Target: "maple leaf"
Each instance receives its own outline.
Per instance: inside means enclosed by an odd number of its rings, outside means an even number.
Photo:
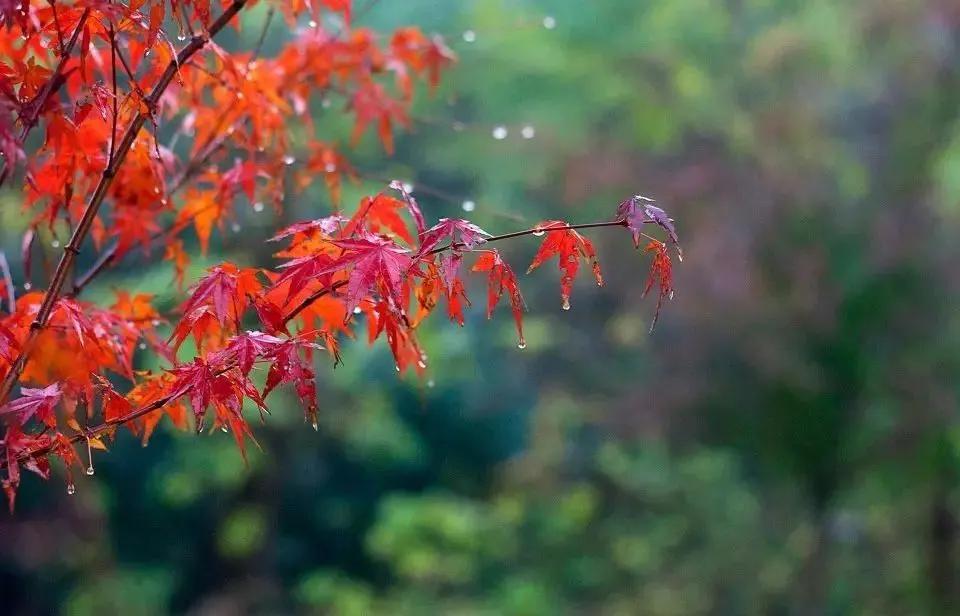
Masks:
[[[277,386],[283,383],[293,383],[295,391],[304,409],[305,416],[312,424],[315,429],[317,425],[316,415],[318,406],[315,379],[314,373],[309,364],[300,354],[300,348],[317,348],[314,346],[296,339],[288,340],[272,349],[268,356],[272,361],[266,380],[263,395],[264,399]]]
[[[338,230],[349,219],[337,214],[314,220],[297,222],[283,229],[270,238],[268,241],[278,241],[291,236],[300,235],[311,235],[317,232],[327,236],[335,234]]]
[[[356,214],[347,224],[343,231],[343,235],[347,237],[354,235],[358,229],[365,228],[374,233],[380,233],[386,230],[394,234],[409,244],[413,244],[414,240],[405,222],[399,215],[399,211],[406,208],[407,204],[402,201],[381,193],[373,197],[364,197]]]
[[[421,210],[416,200],[409,192],[404,184],[398,180],[392,180],[389,185],[390,188],[399,192],[410,214],[414,220],[416,225],[418,236],[422,235],[426,228],[425,220]]]
[[[575,230],[567,228],[567,223],[560,221],[544,221],[537,226],[547,234],[526,272],[529,273],[554,256],[558,256],[558,266],[561,272],[561,296],[563,309],[567,310],[570,306],[569,300],[573,282],[578,272],[581,258],[591,261],[594,276],[598,285],[603,286],[603,280],[593,243]]]
[[[485,241],[491,235],[468,220],[462,219],[441,218],[438,223],[423,233],[420,239],[420,247],[418,253],[422,255],[431,252],[443,241],[448,241],[452,247],[465,248],[469,251]]]
[[[238,323],[243,312],[250,303],[250,298],[261,292],[262,284],[258,278],[259,270],[252,268],[240,268],[228,262],[208,269],[208,274],[197,285],[189,300],[179,308],[184,315],[169,338],[175,341],[174,348],[178,348],[189,333],[193,332],[198,339],[207,331],[214,320],[222,326],[229,321]]]
[[[487,317],[491,319],[494,310],[505,292],[508,294],[521,348],[526,346],[522,325],[523,312],[526,308],[515,274],[508,264],[501,257],[498,251],[493,250],[482,253],[474,264],[473,271],[478,272],[488,272],[488,292]]]
[[[351,106],[356,115],[356,119],[353,131],[351,135],[351,143],[356,144],[365,130],[372,122],[376,122],[379,136],[386,152],[391,155],[394,151],[393,136],[393,122],[406,126],[410,123],[404,107],[401,103],[389,97],[385,91],[382,85],[371,80],[367,80],[359,86],[351,101]]]
[[[364,297],[377,290],[382,290],[391,300],[398,311],[402,311],[406,303],[403,290],[404,277],[413,261],[406,250],[385,237],[362,232],[359,239],[337,240],[333,243],[346,251],[344,255],[316,274],[319,275],[336,272],[351,266],[346,289],[346,307],[348,314],[357,306]]]
[[[21,388],[21,397],[10,402],[4,407],[0,414],[14,414],[21,425],[35,417],[40,421],[52,428],[56,426],[56,417],[53,410],[62,398],[62,391],[59,383],[54,383],[44,388]]]
[[[664,298],[672,300],[674,296],[674,290],[672,286],[672,268],[671,259],[665,243],[658,241],[652,241],[645,247],[645,252],[653,252],[653,259],[643,294],[644,298],[656,283],[658,287],[658,299],[655,314],[650,327],[650,332],[652,332],[658,320]]]
[[[674,223],[664,210],[655,205],[655,200],[640,195],[636,195],[618,204],[617,219],[623,221],[632,234],[635,246],[639,248],[642,229],[645,224],[655,224],[663,228],[667,233],[678,252],[678,256],[682,262],[682,250],[680,246]]]

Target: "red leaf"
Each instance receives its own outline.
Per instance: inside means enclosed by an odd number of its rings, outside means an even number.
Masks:
[[[654,205],[655,201],[641,195],[636,195],[619,204],[617,214],[619,220],[623,220],[632,234],[635,245],[639,248],[643,225],[651,223],[660,226],[666,231],[677,250],[678,256],[682,262],[682,252],[673,221],[664,210]]]
[[[560,221],[543,221],[538,227],[546,231],[546,236],[527,271],[529,273],[554,256],[558,256],[558,266],[561,272],[561,290],[562,306],[565,311],[570,308],[569,300],[573,282],[579,270],[580,259],[583,258],[591,262],[594,276],[599,286],[603,286],[603,280],[594,247],[591,241],[575,230],[567,228],[567,223]]]
[[[515,274],[507,263],[503,261],[497,250],[481,253],[472,270],[476,272],[488,272],[488,297],[487,318],[491,318],[494,310],[505,290],[509,295],[510,301],[518,335],[520,349],[526,346],[522,328],[522,318],[523,312],[526,308]]]
[[[674,290],[672,286],[672,265],[670,256],[665,243],[658,241],[652,241],[645,247],[645,252],[653,252],[653,259],[643,295],[645,297],[656,283],[659,289],[656,311],[650,327],[650,332],[652,332],[657,322],[664,298],[672,300],[674,296]]]
[[[54,408],[60,401],[62,394],[61,387],[57,382],[44,388],[21,388],[21,397],[10,402],[4,407],[0,414],[19,414],[18,422],[22,425],[34,417],[52,428],[56,426],[56,418],[54,412]]]

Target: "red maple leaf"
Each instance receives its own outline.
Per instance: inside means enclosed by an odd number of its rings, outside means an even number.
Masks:
[[[591,261],[594,276],[599,286],[604,285],[595,249],[591,241],[573,229],[568,228],[567,222],[559,221],[544,221],[537,226],[546,232],[546,236],[527,271],[529,273],[554,256],[558,256],[558,266],[561,272],[561,296],[563,309],[569,309],[570,305],[569,300],[573,282],[578,272],[581,258]]]
[[[34,417],[50,427],[56,427],[56,418],[54,414],[54,409],[61,399],[62,393],[60,384],[54,383],[44,388],[22,388],[20,398],[11,401],[4,407],[0,414],[11,414],[18,415],[17,420],[22,425]]]
[[[631,232],[636,247],[639,248],[642,229],[645,224],[656,224],[666,231],[677,250],[678,256],[682,261],[682,252],[673,221],[662,208],[657,207],[654,200],[640,195],[635,195],[619,204],[617,212],[618,220],[623,220],[627,227]]]
[[[392,301],[397,311],[403,311],[406,303],[403,290],[405,276],[412,262],[407,250],[401,247],[388,238],[364,232],[358,239],[338,240],[333,243],[343,249],[346,253],[327,267],[316,273],[319,275],[336,272],[351,266],[346,289],[346,308],[349,314],[358,305],[363,298],[376,291],[381,291]]]
[[[659,289],[658,298],[655,314],[650,327],[651,333],[657,323],[664,298],[672,300],[674,295],[672,284],[672,265],[670,256],[665,243],[658,241],[652,241],[645,247],[645,252],[653,252],[653,259],[643,294],[644,298],[656,283]]]
[[[516,276],[511,268],[501,257],[497,250],[482,253],[474,265],[473,272],[488,272],[488,294],[487,315],[488,319],[492,317],[492,313],[499,302],[505,291],[508,293],[519,339],[519,345],[522,349],[526,344],[522,327],[522,315],[526,307],[520,291]]]

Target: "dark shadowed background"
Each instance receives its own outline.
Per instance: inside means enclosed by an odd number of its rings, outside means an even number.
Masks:
[[[686,258],[676,269],[677,296],[648,336],[655,298],[641,299],[648,264],[621,228],[594,230],[607,286],[578,282],[569,313],[561,310],[555,266],[521,279],[528,305],[526,350],[518,350],[508,310],[485,321],[481,285],[463,330],[436,317],[422,333],[430,364],[426,379],[398,378],[386,346],[346,341],[343,367],[318,366],[321,418],[318,433],[305,426],[290,392],[279,392],[246,469],[229,434],[195,435],[162,429],[146,449],[125,433],[69,497],[61,480],[24,479],[15,516],[0,515],[0,612],[19,614],[255,613],[404,614],[874,614],[953,613],[960,608],[960,468],[957,220],[960,200],[960,4],[954,0],[695,0],[513,1],[383,0],[360,12],[357,24],[386,31],[410,23],[444,34],[461,59],[434,97],[420,92],[413,133],[400,136],[390,159],[370,135],[352,155],[365,180],[344,192],[348,205],[396,177],[411,183],[428,217],[468,216],[493,234],[526,227],[545,217],[581,222],[612,218],[618,201],[637,192],[654,197],[676,218]],[[329,213],[329,196],[321,183],[290,202],[282,217],[248,207],[237,230],[225,229],[187,278],[217,259],[265,266],[276,246],[262,243],[283,223]],[[178,303],[169,265],[134,259],[101,280],[89,298],[107,299],[115,286],[157,294],[167,311]],[[325,138],[345,139],[351,130],[340,97],[316,112]],[[5,246],[22,230],[17,191],[0,194]],[[266,6],[247,12],[242,34],[226,33],[223,45],[253,47]],[[537,249],[534,237],[504,247],[519,272]],[[276,51],[284,30],[271,29],[263,53]]]

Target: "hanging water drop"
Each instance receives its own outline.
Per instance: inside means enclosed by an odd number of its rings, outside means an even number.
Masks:
[[[508,129],[504,126],[500,125],[495,127],[492,131],[493,138],[497,140],[501,140],[505,139],[508,135]]]
[[[240,224],[236,222],[234,222],[231,226],[231,228],[234,233],[238,233],[240,232],[242,228]]]
[[[76,491],[76,489],[75,485],[71,482],[72,483],[69,483],[66,490],[68,495],[74,495]]]
[[[253,210],[256,212],[262,212],[264,209],[264,205],[263,203],[258,201],[253,204]]]
[[[319,25],[318,24],[315,20],[310,20],[308,23],[309,27],[311,28],[315,28]]]
[[[228,433],[228,428],[224,425],[225,426],[221,426],[221,431],[224,433]]]
[[[186,40],[187,36],[181,31],[177,36],[177,40],[182,42]]]
[[[95,474],[95,470],[93,466],[91,465],[89,466],[88,466],[86,470],[86,474],[89,476],[93,476]]]
[[[401,371],[399,364],[396,364],[395,367],[396,371],[399,372]]]
[[[315,419],[312,420],[311,425],[313,429],[315,432],[318,431],[318,421]]]
[[[362,310],[359,306],[355,306],[353,310],[353,313],[359,315],[362,311]]]
[[[535,136],[535,130],[534,126],[530,125],[525,125],[521,130],[521,134],[524,139],[533,139]]]
[[[33,285],[29,282],[25,282],[23,286],[23,288],[27,291],[31,290],[32,286]]]
[[[146,343],[142,342],[137,347],[141,350],[146,350],[147,348],[147,347]]]
[[[545,234],[545,230],[539,226],[538,226],[533,229],[532,234],[533,235],[537,237],[541,237]]]
[[[462,204],[462,209],[466,212],[471,212],[475,210],[476,205],[473,200],[464,200]]]
[[[297,160],[291,155],[285,155],[283,159],[283,163],[288,166],[292,165]]]
[[[151,323],[153,327],[158,327],[161,323],[162,322],[158,319],[153,319],[151,322]]]
[[[422,359],[418,361],[417,364],[419,368],[424,369],[427,367],[427,363],[423,360]]]
[[[556,21],[554,17],[548,15],[544,17],[542,23],[544,28],[550,30],[554,29],[556,26]]]
[[[472,43],[476,41],[476,33],[472,30],[465,30],[462,35],[463,40],[468,43]]]
[[[60,242],[57,240],[55,239],[51,241],[51,246],[54,248],[59,248],[60,246]]]
[[[566,311],[570,310],[571,306],[570,302],[568,297],[564,297],[562,301],[562,305],[561,306],[562,310]]]
[[[411,183],[406,182],[402,184],[403,191],[409,194],[413,192],[415,187],[412,183]]]

